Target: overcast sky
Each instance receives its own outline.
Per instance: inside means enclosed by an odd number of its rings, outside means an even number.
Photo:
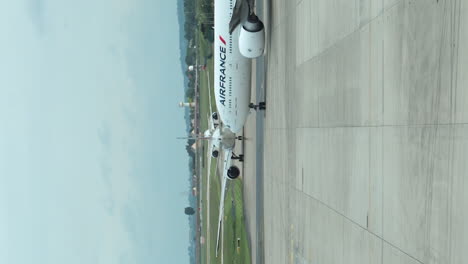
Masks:
[[[183,141],[178,141],[174,137],[184,135],[185,127],[182,110],[177,107],[177,102],[183,99],[183,81],[181,76],[176,1],[160,0],[1,0],[0,5],[0,263],[45,263],[49,264],[78,263],[188,263],[188,219],[182,212],[187,203],[187,196],[181,193],[188,190],[188,163]]]

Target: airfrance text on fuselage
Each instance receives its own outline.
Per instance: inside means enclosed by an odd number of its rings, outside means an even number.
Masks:
[[[220,46],[219,54],[220,58],[220,72],[219,85],[220,103],[224,106],[225,106],[225,102],[226,98],[225,99],[226,93],[226,72],[225,74],[226,68],[226,48],[222,46]],[[220,39],[225,45],[225,42],[220,35]]]

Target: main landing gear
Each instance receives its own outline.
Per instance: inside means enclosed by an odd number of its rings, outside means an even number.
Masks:
[[[237,155],[233,153],[232,154],[231,159],[236,160],[240,161],[238,162],[243,162],[244,160],[244,156],[243,154]]]
[[[264,110],[266,109],[266,105],[265,102],[259,102],[257,105],[253,103],[251,103],[249,104],[249,108],[256,110],[254,111],[260,110]]]

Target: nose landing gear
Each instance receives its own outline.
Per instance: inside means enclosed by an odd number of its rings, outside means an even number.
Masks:
[[[240,161],[238,162],[243,162],[244,160],[244,156],[243,154],[237,155],[233,153],[232,154],[231,159],[236,160]]]
[[[266,110],[266,103],[264,102],[259,102],[257,105],[253,103],[251,103],[249,104],[249,108],[256,110],[254,111],[261,110]]]

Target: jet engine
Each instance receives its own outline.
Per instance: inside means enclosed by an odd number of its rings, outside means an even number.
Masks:
[[[233,180],[239,177],[240,173],[240,172],[239,168],[235,166],[232,166],[228,169],[227,174],[228,178],[232,180]]]
[[[217,150],[213,150],[211,154],[211,155],[213,158],[217,158],[219,155],[219,151]]]
[[[217,121],[218,119],[218,113],[217,112],[213,112],[212,115],[212,119]]]
[[[261,56],[264,54],[265,40],[265,33],[264,26],[262,22],[256,15],[252,13],[242,25],[240,30],[239,41],[239,48],[240,52],[244,57],[251,58],[256,58]]]

